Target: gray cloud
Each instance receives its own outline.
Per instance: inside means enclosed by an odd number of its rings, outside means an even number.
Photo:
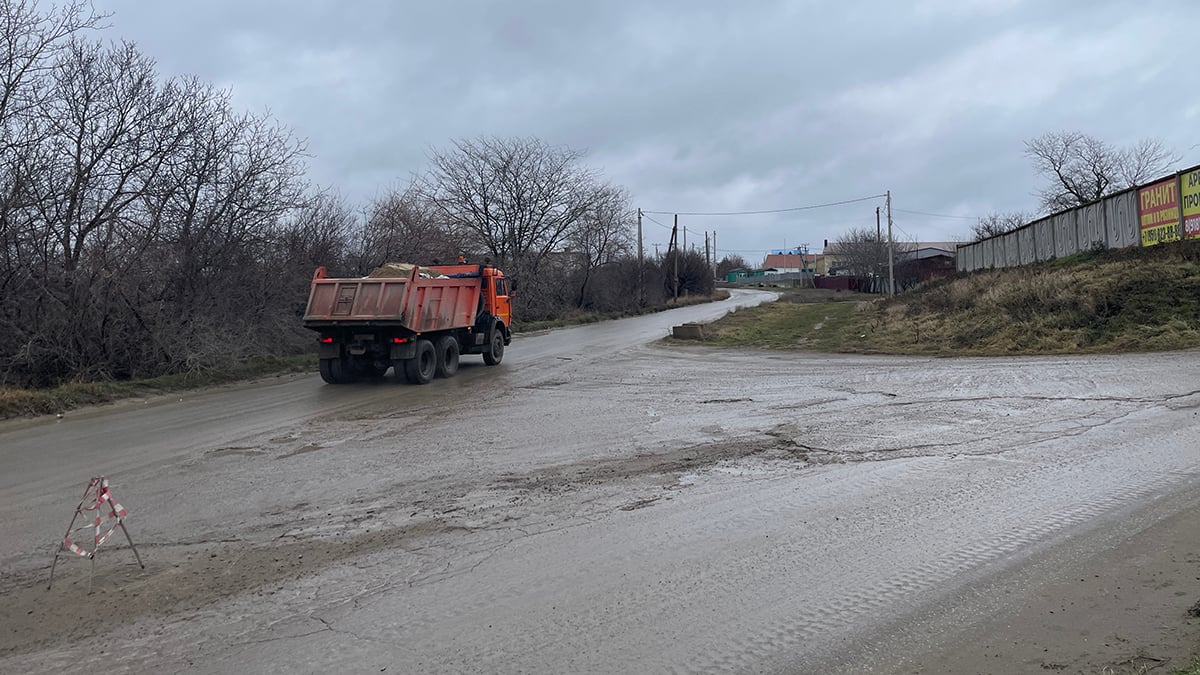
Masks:
[[[1186,51],[1200,8],[1180,2],[1068,2],[1005,0],[921,0],[911,4],[883,2],[522,2],[252,2],[164,3],[128,0],[96,0],[98,9],[115,11],[108,37],[134,39],[168,75],[189,73],[230,88],[240,105],[267,109],[310,141],[312,177],[362,202],[424,168],[427,150],[463,136],[530,135],[589,151],[589,161],[628,189],[642,208],[687,211],[760,210],[839,200],[892,190],[897,208],[973,216],[996,210],[1032,209],[1037,182],[1021,152],[1023,140],[1049,130],[1079,129],[1118,143],[1155,135],[1185,154],[1197,141],[1190,132],[1200,114],[1200,101],[1188,92]],[[684,219],[691,232],[719,229],[722,249],[743,250],[753,260],[765,249],[832,239],[849,225],[873,225],[875,201],[829,210],[758,216]],[[904,233],[931,241],[966,235],[969,221],[897,214]]]

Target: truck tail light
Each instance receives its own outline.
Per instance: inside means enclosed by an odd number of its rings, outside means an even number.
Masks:
[[[391,341],[395,344],[403,344],[407,342],[407,338],[396,337]]]
[[[334,342],[334,338],[330,337],[322,337],[320,340],[321,343],[326,343],[326,344]]]

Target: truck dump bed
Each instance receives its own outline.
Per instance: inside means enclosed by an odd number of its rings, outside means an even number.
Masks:
[[[304,319],[305,327],[358,325],[369,326],[399,326],[418,333],[470,327],[474,324],[479,305],[482,279],[478,266],[456,266],[452,276],[425,277],[420,268],[413,266],[408,277],[326,278],[322,267],[314,277]]]

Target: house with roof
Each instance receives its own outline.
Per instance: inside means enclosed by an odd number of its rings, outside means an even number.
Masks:
[[[928,280],[954,275],[958,242],[897,242],[893,263],[897,289],[909,288]],[[839,251],[839,242],[826,242],[823,250],[825,267],[829,276],[855,276],[853,261],[857,259],[860,268],[873,255],[879,256],[879,270],[878,274],[859,275],[864,283],[863,290],[870,292],[883,292],[887,287],[886,243],[868,242],[863,245],[882,247],[872,252]]]
[[[956,273],[956,262],[958,242],[918,242],[913,248],[897,255],[897,263],[904,271],[897,274],[897,286],[904,289],[934,279],[952,276]]]
[[[778,273],[790,273],[807,272],[815,274],[825,274],[823,255],[804,252],[796,249],[770,251],[763,262],[762,268],[772,268]]]

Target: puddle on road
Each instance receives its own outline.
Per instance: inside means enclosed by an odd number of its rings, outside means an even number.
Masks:
[[[276,459],[284,459],[303,454],[314,452],[329,447],[323,445],[310,443],[285,454],[276,457]]]
[[[651,498],[645,498],[636,500],[620,507],[619,510],[624,511],[632,511],[648,507],[653,505],[659,501],[660,497],[653,497]]]
[[[247,457],[265,454],[265,451],[252,447],[230,447],[207,451],[205,455],[211,457],[217,457],[240,456]]]

